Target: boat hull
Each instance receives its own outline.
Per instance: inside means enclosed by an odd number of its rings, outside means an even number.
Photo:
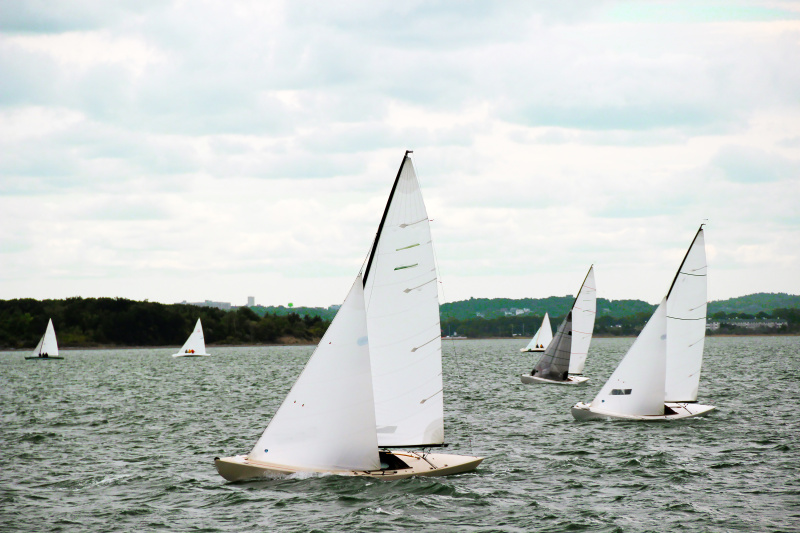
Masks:
[[[570,375],[566,381],[558,381],[545,379],[529,375],[530,374],[521,374],[520,379],[523,384],[542,384],[565,385],[569,386],[582,385],[589,381],[589,378],[581,376],[576,376]]]
[[[395,452],[384,452],[395,456],[408,466],[408,468],[378,470],[374,471],[321,470],[251,461],[244,455],[225,458],[215,458],[215,465],[220,475],[228,481],[240,481],[265,477],[272,477],[288,475],[300,472],[307,472],[362,477],[369,477],[389,480],[406,478],[414,476],[441,476],[457,474],[474,470],[483,461],[482,457],[432,453],[427,454],[401,451]]]
[[[46,357],[30,356],[26,356],[25,359],[28,360],[62,360],[65,358],[62,356],[50,356]]]
[[[716,408],[714,406],[704,405],[693,403],[682,403],[666,402],[665,404],[673,413],[660,415],[630,415],[603,411],[593,407],[589,404],[580,402],[571,408],[571,412],[574,418],[579,421],[588,420],[607,420],[611,419],[618,420],[652,421],[656,422],[685,419],[700,416],[704,416]]]
[[[546,350],[543,348],[538,348],[530,349],[522,348],[524,349],[520,349],[520,352],[526,353],[535,352],[543,352]]]
[[[211,355],[209,354],[196,354],[198,353],[190,354],[186,354],[178,353],[176,354],[172,354],[172,357],[208,357]]]

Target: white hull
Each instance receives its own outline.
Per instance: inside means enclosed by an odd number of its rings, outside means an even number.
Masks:
[[[197,353],[175,353],[177,354],[172,354],[172,357],[207,357],[211,355],[207,353],[201,353],[203,354]]]
[[[610,419],[644,421],[664,421],[677,420],[706,415],[715,408],[714,406],[704,405],[693,403],[680,403],[666,402],[664,405],[674,412],[670,414],[658,415],[630,415],[618,413],[607,412],[593,407],[589,404],[580,402],[571,408],[571,413],[576,420],[605,420]]]
[[[520,352],[526,353],[533,352],[544,352],[545,350],[545,348],[536,348],[530,349],[522,348],[524,349],[520,349]]]
[[[220,475],[228,481],[239,481],[264,477],[272,477],[288,475],[300,472],[312,472],[317,473],[350,476],[370,477],[391,480],[417,476],[442,476],[456,474],[473,470],[483,461],[482,457],[432,453],[425,454],[421,453],[404,451],[387,452],[406,464],[407,468],[391,468],[373,471],[320,470],[273,464],[255,461],[250,461],[246,455],[242,455],[225,458],[215,458],[215,465]]]
[[[521,374],[520,378],[523,384],[543,384],[566,385],[582,385],[589,381],[589,378],[570,375],[566,381],[558,381],[545,379],[529,375],[530,374]]]

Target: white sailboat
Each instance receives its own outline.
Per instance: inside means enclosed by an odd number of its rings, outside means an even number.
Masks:
[[[702,224],[678,270],[669,291],[612,375],[594,399],[588,404],[581,402],[572,407],[571,413],[578,420],[613,418],[617,419],[665,421],[704,415],[713,410],[714,406],[697,404],[697,397],[705,334],[707,287],[707,267]]]
[[[437,280],[429,223],[413,165],[407,151],[399,170],[363,274],[359,274],[341,308],[284,401],[249,454],[214,460],[217,470],[226,480],[235,481],[268,475],[314,472],[393,479],[415,476],[441,476],[474,470],[484,458],[425,452],[425,448],[444,445],[442,364]],[[420,448],[424,451],[400,451],[393,448]]]
[[[521,352],[544,352],[545,348],[549,345],[553,338],[551,326],[548,313],[546,312],[543,319],[542,324],[538,330],[537,330],[529,344],[524,348],[520,349]]]
[[[555,337],[547,346],[539,360],[530,374],[522,374],[520,378],[522,383],[531,384],[583,385],[590,379],[581,375],[583,371],[591,340],[596,312],[596,286],[592,264],[585,278],[569,312],[559,327]]]
[[[30,356],[25,357],[25,359],[32,360],[47,360],[51,359],[58,360],[64,359],[64,357],[59,355],[58,347],[52,319],[50,318],[44,334]]]
[[[201,320],[199,317],[193,331],[185,343],[179,351],[171,356],[175,357],[196,357],[209,356],[206,350]]]

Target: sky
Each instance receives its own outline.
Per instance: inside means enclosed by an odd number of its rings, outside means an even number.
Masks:
[[[595,264],[598,297],[658,302],[664,295],[700,223],[706,223],[710,301],[760,292],[800,292],[800,2],[719,0],[631,2],[579,1],[280,1],[32,0],[0,3],[0,298],[118,297],[165,302],[216,300],[242,305],[253,295],[257,304],[324,306],[341,303],[366,257],[405,149],[411,150],[430,218],[444,302],[480,297],[535,298],[576,293],[590,265]]]

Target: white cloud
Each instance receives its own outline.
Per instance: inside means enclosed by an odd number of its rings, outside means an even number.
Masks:
[[[339,302],[366,255],[404,149],[412,149],[429,210],[447,298],[540,296],[574,293],[590,263],[596,265],[600,296],[656,301],[662,296],[698,224],[708,218],[712,300],[758,291],[800,292],[794,268],[800,258],[799,204],[800,72],[794,65],[800,43],[800,13],[790,4],[738,4],[723,11],[716,2],[672,2],[666,20],[663,7],[623,2],[581,2],[563,6],[547,2],[345,2],[154,2],[108,3],[87,1],[4,5],[0,54],[0,222],[7,231],[0,243],[0,290],[5,297],[124,296],[166,301],[214,299],[233,302],[255,293],[259,302],[323,305]]]

